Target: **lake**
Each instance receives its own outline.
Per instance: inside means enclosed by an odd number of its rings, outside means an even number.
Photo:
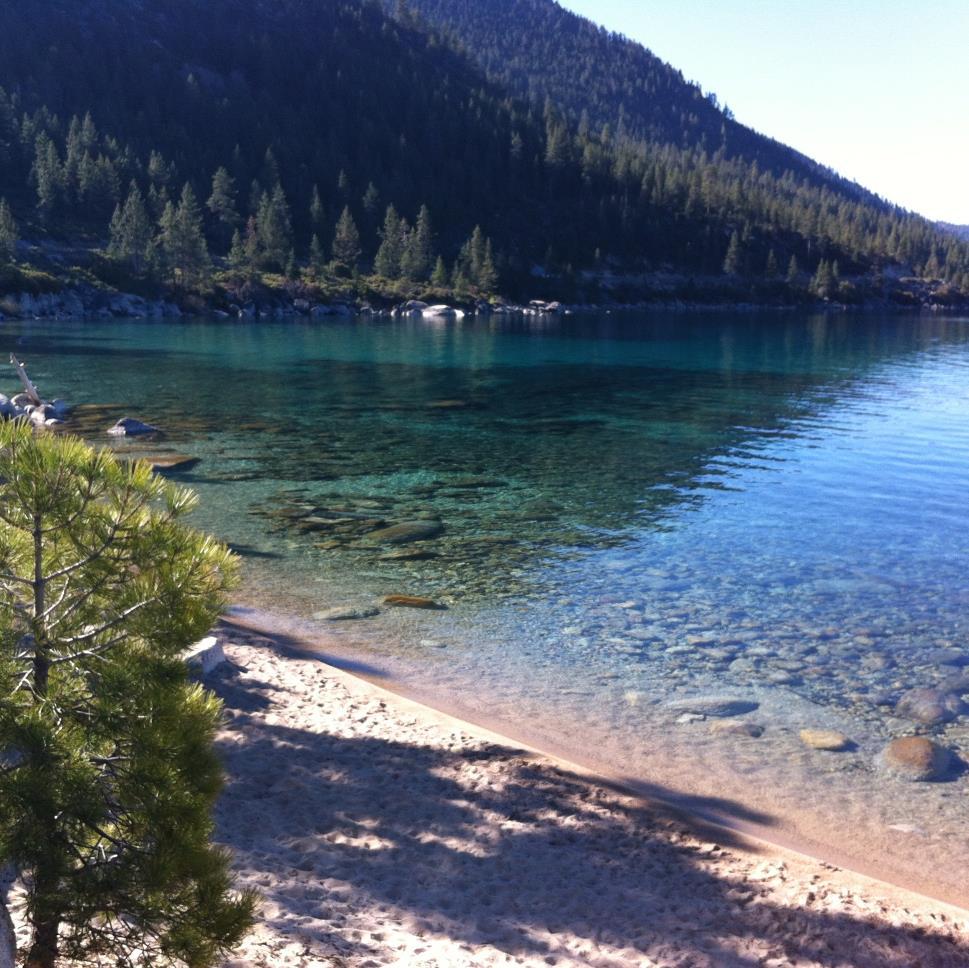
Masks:
[[[165,428],[163,442],[112,442],[122,453],[181,453],[201,460],[171,477],[195,488],[203,500],[194,522],[233,544],[245,562],[238,614],[307,635],[406,693],[630,781],[693,810],[963,903],[969,860],[969,778],[955,765],[942,783],[912,783],[884,773],[878,755],[893,737],[922,733],[969,755],[969,714],[936,725],[917,722],[895,707],[908,689],[969,690],[969,320],[917,316],[722,313],[428,323],[422,320],[5,322],[2,331],[43,392],[79,405],[72,426],[98,443],[115,419],[127,413]],[[385,608],[375,617],[337,624],[321,620],[332,606],[369,609],[386,594],[424,595],[448,606],[436,612]],[[842,753],[813,750],[798,737],[803,728],[840,730],[851,742]],[[736,727],[717,727],[711,699],[737,703]],[[380,530],[404,523],[425,540],[397,543]]]

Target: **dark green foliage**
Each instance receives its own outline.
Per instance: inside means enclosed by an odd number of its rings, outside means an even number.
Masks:
[[[123,206],[117,206],[109,227],[109,255],[127,263],[136,273],[142,271],[149,256],[154,235],[154,227],[141,193],[136,183],[132,182],[127,198]]]
[[[283,270],[292,251],[308,254],[313,236],[329,241],[336,213],[347,212],[339,271],[368,270],[385,238],[377,224],[387,203],[412,217],[430,199],[437,233],[433,241],[418,215],[382,276],[425,282],[440,250],[465,289],[490,289],[497,269],[503,285],[525,286],[536,263],[567,277],[587,269],[717,275],[724,269],[728,241],[737,230],[744,280],[761,279],[770,251],[779,265],[838,261],[847,277],[892,264],[960,288],[969,274],[969,244],[931,222],[902,211],[799,154],[738,124],[709,97],[639,45],[584,22],[549,0],[415,0],[404,9],[352,0],[148,0],[136,5],[123,0],[35,0],[27,4],[0,4],[0,170],[0,188],[21,223],[68,235],[80,229],[103,237],[124,185],[138,183],[151,214],[170,236],[180,182],[207,189],[211,250],[237,268]],[[197,248],[188,272],[157,260],[163,278],[206,281],[207,261]],[[463,241],[479,221],[492,241],[491,257],[462,251]]]
[[[342,269],[351,272],[356,271],[361,256],[360,237],[358,229],[348,206],[343,211],[336,225],[332,250],[334,262]]]
[[[206,207],[215,219],[217,224],[217,237],[221,242],[224,250],[226,240],[231,238],[233,233],[241,220],[237,209],[235,184],[233,179],[226,168],[220,166],[213,176],[211,193],[206,203]]]
[[[0,198],[0,266],[8,264],[14,259],[18,237],[18,228],[6,199]]]
[[[211,812],[221,787],[221,770],[211,744],[221,715],[217,699],[189,681],[179,654],[211,627],[224,605],[235,565],[226,548],[186,528],[181,519],[193,508],[194,496],[155,477],[146,464],[126,465],[71,438],[37,435],[12,421],[0,427],[0,740],[6,763],[0,774],[0,859],[26,874],[28,919],[31,935],[26,964],[34,968],[87,964],[208,966],[217,964],[244,934],[252,920],[254,897],[232,893],[227,855],[211,845]]]
[[[178,285],[186,287],[204,284],[211,268],[206,241],[204,236],[202,215],[194,192],[190,184],[185,183],[177,206],[170,202],[166,206],[159,223],[159,229],[155,242],[157,263],[163,274],[168,275]]]

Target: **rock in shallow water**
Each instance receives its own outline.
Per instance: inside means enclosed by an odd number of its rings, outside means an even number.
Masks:
[[[313,614],[313,619],[321,621],[341,621],[365,619],[379,615],[379,609],[372,607],[355,608],[348,606],[341,606],[319,611]]]
[[[113,426],[107,430],[108,434],[114,436],[135,436],[160,433],[159,428],[130,417],[123,417]]]
[[[446,610],[446,606],[433,600],[416,596],[396,595],[388,595],[383,600],[383,604],[392,607],[404,607],[431,610]]]
[[[809,747],[816,750],[837,752],[846,750],[852,745],[848,737],[838,731],[813,729],[802,729],[799,733],[800,740]]]
[[[952,763],[952,757],[949,751],[925,737],[905,737],[892,741],[879,756],[879,766],[886,772],[901,779],[922,782],[940,779],[945,776]]]
[[[444,527],[441,521],[427,520],[405,522],[372,532],[368,537],[373,541],[384,542],[392,544],[401,544],[434,538],[443,533]]]
[[[764,727],[758,724],[746,722],[739,720],[728,719],[715,722],[710,726],[710,732],[715,735],[734,735],[745,736],[753,738],[758,738],[762,736],[764,732]]]
[[[732,697],[712,696],[675,700],[669,704],[669,708],[675,711],[692,713],[714,717],[731,717],[743,715],[757,709],[759,705],[757,702]]]
[[[901,696],[895,708],[896,714],[930,726],[950,722],[966,711],[966,707],[960,697],[954,693],[932,688],[917,688],[908,691]]]

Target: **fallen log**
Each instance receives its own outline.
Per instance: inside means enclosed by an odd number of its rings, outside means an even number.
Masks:
[[[19,361],[12,352],[10,356],[10,361],[15,367],[26,394],[34,405],[41,406],[44,402],[40,396],[36,387],[26,373],[25,365]]]

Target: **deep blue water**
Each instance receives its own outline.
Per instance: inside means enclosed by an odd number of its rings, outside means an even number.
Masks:
[[[73,426],[95,440],[123,412],[164,427],[164,441],[119,447],[128,452],[171,450],[202,458],[192,471],[175,475],[202,495],[197,522],[232,543],[245,558],[244,604],[288,616],[304,632],[323,627],[312,617],[332,605],[370,605],[388,592],[427,595],[449,605],[446,613],[384,612],[372,620],[340,626],[342,648],[396,677],[408,690],[487,720],[531,723],[527,736],[690,794],[726,793],[757,805],[779,825],[819,841],[829,836],[832,812],[872,842],[894,830],[900,867],[937,849],[950,863],[966,861],[966,781],[901,787],[874,769],[875,755],[887,739],[923,728],[892,713],[904,689],[951,682],[967,664],[969,537],[969,321],[926,317],[723,315],[647,315],[516,323],[362,320],[319,323],[154,322],[4,323],[2,331],[44,392],[80,404]],[[726,692],[753,698],[765,736],[756,741],[711,735],[708,721],[677,722],[666,703],[684,696]],[[413,520],[442,522],[441,536],[399,549],[421,553],[418,561],[391,557],[397,548],[367,536],[380,527]],[[838,727],[857,743],[854,753],[808,752],[796,737],[800,726]],[[967,716],[932,731],[954,749],[969,749]],[[806,788],[823,791],[816,824],[797,817]]]

